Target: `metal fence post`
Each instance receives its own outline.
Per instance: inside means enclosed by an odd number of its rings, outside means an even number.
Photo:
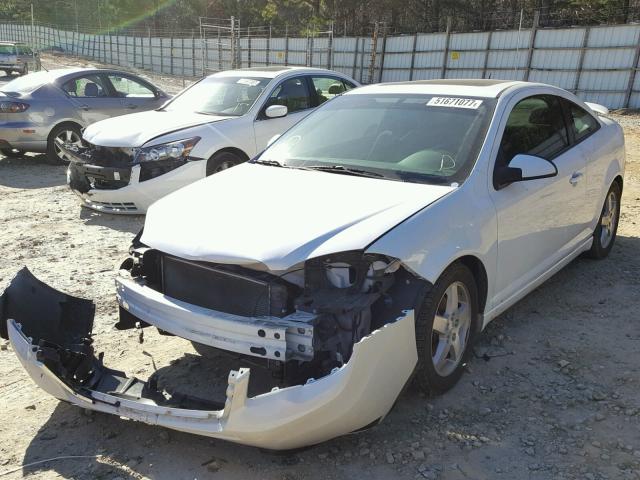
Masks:
[[[112,31],[109,31],[109,63],[113,64],[113,44]]]
[[[230,20],[231,24],[230,39],[231,65],[232,70],[236,68],[236,58],[235,29],[235,17],[231,16]]]
[[[487,39],[483,68],[482,79],[486,78],[489,57],[491,45],[493,31],[489,31]]]
[[[588,26],[586,26],[583,38],[582,47],[580,53],[580,55],[576,73],[576,77],[574,83],[573,93],[575,94],[578,90],[581,76],[589,38],[591,28]]]
[[[530,40],[527,57],[526,69],[524,77],[524,81],[528,81],[530,76],[531,66],[533,54],[535,47],[535,41],[538,27],[539,23],[539,12],[537,9],[534,14],[534,17],[530,35]]]
[[[638,63],[640,59],[640,40],[636,45],[633,63],[630,70],[628,83],[625,95],[625,99],[624,104],[625,108],[629,108],[630,104],[631,97],[633,92],[633,88],[635,81],[638,67]]]
[[[288,65],[289,49],[289,43],[288,28],[288,24],[286,24],[285,27],[285,56],[284,63],[286,67]]]
[[[448,61],[449,50],[451,31],[452,21],[452,17],[448,17],[447,16],[445,45],[443,57],[443,62],[441,72],[441,77],[442,79],[446,78],[446,73]]]
[[[329,34],[328,43],[328,52],[327,65],[327,69],[332,69],[333,59],[333,21],[331,24],[331,30]]]
[[[383,30],[384,28],[382,46],[381,59],[380,68],[378,78],[378,83],[382,82],[383,73],[386,50],[387,36],[387,27],[386,22],[383,22]]]
[[[409,76],[409,80],[412,81],[414,76],[415,61],[416,49],[417,51],[418,32],[416,32],[414,36],[412,50],[410,69]]]
[[[173,75],[174,73],[174,41],[173,34],[170,38],[170,74]]]
[[[355,41],[356,40],[354,48],[354,59],[352,69],[352,78],[355,78],[356,74],[358,55],[360,38],[356,37]]]
[[[151,30],[152,29],[148,28],[148,44],[149,48],[150,60],[149,64],[150,66],[149,70],[154,71],[154,59],[152,43],[151,34]]]
[[[270,55],[271,39],[271,35],[272,33],[271,28],[272,28],[270,23],[269,28],[269,35],[266,41],[266,65],[269,66],[270,64]]]
[[[192,32],[191,38],[192,58],[192,76],[195,77],[196,75],[195,71],[196,67],[195,56],[195,37],[193,29]]]
[[[250,30],[251,27],[247,27],[247,35],[248,49],[247,53],[248,67],[250,68],[252,65],[252,44]]]

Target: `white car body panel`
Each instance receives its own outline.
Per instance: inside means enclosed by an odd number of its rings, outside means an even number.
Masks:
[[[186,259],[223,263],[248,264],[262,264],[272,271],[286,270],[309,258],[340,251],[361,249],[409,216],[452,191],[454,187],[413,184],[311,171],[304,171],[250,164],[241,165],[215,175],[163,198],[150,207],[142,239],[143,243],[161,251]],[[297,201],[306,197],[323,199],[321,203]],[[211,205],[233,205],[233,208],[212,209]],[[263,195],[253,196],[255,191],[262,191]],[[233,225],[233,228],[220,228],[221,225]],[[240,222],[236,219],[252,219]]]
[[[184,165],[171,172],[180,172],[172,177],[171,185],[163,185],[159,182],[151,181],[138,182],[137,177],[132,177],[128,186],[112,190],[102,189],[92,189],[84,193],[77,192],[84,206],[95,208],[101,205],[135,204],[135,209],[96,209],[112,213],[129,214],[145,213],[150,204],[172,191],[206,177],[206,161],[219,151],[232,150],[246,159],[250,159],[265,148],[272,137],[285,131],[312,112],[314,108],[289,113],[286,117],[263,119],[258,116],[275,88],[284,80],[299,76],[330,76],[345,80],[357,86],[356,81],[338,72],[314,68],[290,67],[279,71],[267,70],[232,70],[216,73],[215,76],[242,76],[263,77],[272,79],[249,110],[243,116],[218,116],[178,111],[153,111],[136,113],[94,123],[84,130],[83,138],[94,145],[109,147],[141,148],[194,137],[201,138],[190,153],[191,158],[201,160],[202,167],[198,169]],[[164,174],[152,180],[164,179],[168,174]]]
[[[157,138],[176,131],[229,119],[234,117],[214,116],[191,112],[177,111],[173,112],[153,110],[151,111],[134,113],[104,120],[89,125],[83,132],[83,138],[90,143],[106,147],[140,147]]]
[[[37,359],[30,339],[21,332],[19,324],[11,320],[7,323],[12,347],[24,368],[39,387],[54,397],[80,407],[189,433],[208,436],[268,449],[283,450],[313,445],[378,422],[389,412],[417,364],[413,310],[396,320],[373,332],[354,346],[354,351],[349,361],[326,376],[316,380],[312,378],[305,384],[275,390],[252,398],[247,397],[250,369],[230,372],[225,407],[220,411],[190,410],[156,405],[150,401],[128,399],[86,389],[84,396],[68,387]],[[86,396],[88,392],[94,400]]]

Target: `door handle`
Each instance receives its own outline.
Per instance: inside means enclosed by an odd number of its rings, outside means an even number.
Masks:
[[[574,172],[570,178],[569,182],[574,186],[578,183],[583,174],[582,172]]]
[[[88,105],[84,104],[79,106],[80,109],[86,111],[90,110],[90,107]]]
[[[128,104],[124,106],[129,109],[134,109],[138,108],[138,105],[132,104]]]

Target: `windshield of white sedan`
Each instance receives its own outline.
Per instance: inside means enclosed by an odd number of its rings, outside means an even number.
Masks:
[[[206,78],[186,90],[163,108],[168,111],[184,111],[195,112],[212,115],[238,116],[243,115],[247,112],[270,81],[268,78],[248,77],[241,77],[212,77]]]
[[[496,103],[496,99],[425,95],[354,94],[333,99],[287,132],[259,157],[257,162],[299,168],[309,168],[338,173],[383,177],[391,179],[422,183],[451,183],[464,181],[473,166],[482,144]]]

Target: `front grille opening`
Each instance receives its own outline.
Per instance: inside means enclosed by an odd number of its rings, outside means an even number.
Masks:
[[[161,291],[169,297],[202,307],[226,313],[249,317],[265,317],[269,316],[282,317],[293,312],[294,291],[297,287],[269,273],[250,270],[237,266],[210,264],[203,262],[195,262],[168,255],[161,255]]]

